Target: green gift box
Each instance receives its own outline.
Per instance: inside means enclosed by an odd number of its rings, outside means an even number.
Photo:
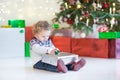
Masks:
[[[120,38],[120,32],[117,32],[116,36],[118,37],[116,38]]]
[[[120,38],[120,32],[99,32],[99,38],[109,39],[113,39]]]
[[[12,26],[10,27],[19,28],[24,28],[25,26],[25,20],[8,20],[8,25]]]
[[[25,42],[25,57],[30,57],[30,42]]]

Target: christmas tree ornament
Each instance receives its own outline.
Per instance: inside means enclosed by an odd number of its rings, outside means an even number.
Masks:
[[[68,19],[67,22],[68,24],[72,24],[73,23],[71,19]]]
[[[109,3],[108,5],[106,2],[104,2],[102,8],[105,9],[109,7]]]
[[[97,7],[95,2],[93,2],[92,5],[94,9],[94,11],[96,11],[96,7]]]
[[[96,3],[94,1],[92,4],[93,7],[96,7]]]
[[[68,20],[65,16],[63,19],[63,22],[66,22]]]
[[[70,18],[70,14],[68,14],[67,17]]]
[[[59,28],[59,24],[57,22],[53,24],[53,28],[58,29]]]
[[[74,5],[75,4],[75,0],[69,0],[70,5]]]
[[[82,9],[81,14],[84,15],[85,15],[85,13]]]
[[[85,13],[86,18],[87,17],[89,16],[89,12],[87,10]]]
[[[85,0],[87,4],[89,1],[89,0]]]

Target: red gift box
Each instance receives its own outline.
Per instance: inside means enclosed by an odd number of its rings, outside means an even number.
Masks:
[[[70,37],[58,36],[52,36],[51,39],[56,48],[58,48],[60,51],[65,52],[70,52],[71,54],[71,38]]]
[[[97,57],[104,58],[108,58],[108,40],[106,39],[93,39],[93,43],[92,48],[93,49],[92,52],[93,54],[90,55],[93,57]]]
[[[108,40],[106,39],[99,39],[87,38],[83,38],[79,39],[73,38],[72,41],[72,53],[73,53],[77,54],[81,56],[94,57],[104,58],[108,58]]]
[[[29,26],[25,27],[25,42],[31,42],[29,41],[33,38],[32,27],[32,26]]]
[[[120,39],[111,39],[107,40],[109,41],[109,58],[115,58],[120,59]]]

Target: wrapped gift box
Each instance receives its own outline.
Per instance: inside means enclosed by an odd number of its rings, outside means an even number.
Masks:
[[[78,38],[80,39],[73,38],[72,41],[72,53],[73,53],[77,54],[81,56],[94,57],[104,58],[108,58],[108,40],[106,39],[100,39],[86,38],[80,38],[82,39]]]
[[[107,40],[109,41],[109,58],[115,58],[120,59],[120,39],[111,39]]]
[[[30,57],[30,42],[25,42],[25,57]]]
[[[9,58],[7,57],[11,58],[20,57],[24,57],[24,52],[25,46],[24,48],[25,38],[25,32],[24,28],[0,28],[0,38],[1,36],[0,41],[0,58]]]
[[[58,59],[62,59],[65,64],[68,64],[74,60],[78,61],[76,60],[78,60],[78,55],[65,52],[60,52],[60,55],[52,55],[46,54],[42,55],[42,62],[43,62],[57,66],[57,63]]]
[[[29,41],[33,38],[32,27],[33,26],[26,26],[25,29],[25,42],[31,42]]]
[[[109,39],[113,39],[120,38],[120,32],[99,32],[99,38]]]
[[[25,20],[8,20],[8,25],[9,25],[14,28],[24,28],[25,26]]]
[[[116,36],[117,34],[117,38],[120,38],[120,32],[117,32]]]
[[[51,39],[53,43],[55,46],[56,47],[61,51],[64,52],[70,52],[71,54],[71,42],[72,38],[68,37],[60,36],[52,36]]]
[[[0,26],[0,28],[11,28],[11,26],[9,25],[4,25]]]

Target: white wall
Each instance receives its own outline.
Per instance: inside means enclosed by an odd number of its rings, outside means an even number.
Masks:
[[[40,20],[46,20],[50,22],[51,22],[51,20],[54,16],[55,12],[58,12],[59,10],[59,4],[57,2],[60,0],[0,0],[0,26],[2,25],[6,25],[8,24],[8,20],[11,19],[23,19],[27,22],[26,23],[27,26],[32,25],[37,21]]]

